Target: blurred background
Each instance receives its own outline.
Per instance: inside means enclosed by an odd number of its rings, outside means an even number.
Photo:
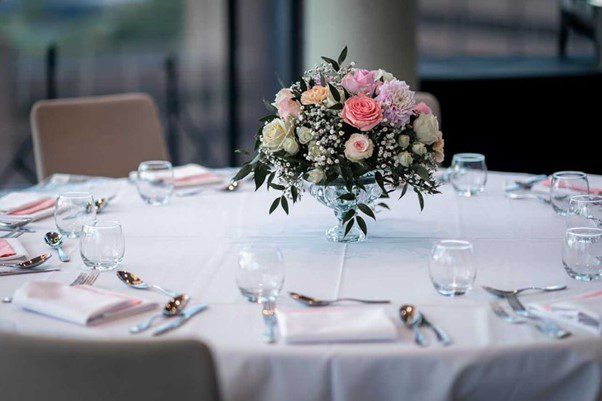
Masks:
[[[26,185],[35,181],[30,135],[29,115],[32,104],[39,99],[87,96],[128,92],[146,92],[153,96],[159,106],[172,159],[177,164],[195,162],[212,167],[236,165],[243,161],[234,149],[250,147],[261,117],[266,114],[262,100],[272,101],[281,81],[287,85],[301,74],[302,70],[319,62],[319,55],[337,56],[344,45],[350,46],[348,59],[370,68],[383,66],[418,89],[434,94],[440,100],[442,125],[446,141],[446,164],[455,151],[476,151],[486,154],[490,169],[544,173],[567,168],[602,174],[602,164],[596,144],[598,103],[596,97],[601,87],[599,47],[602,39],[599,4],[589,0],[329,0],[0,0],[0,187]]]

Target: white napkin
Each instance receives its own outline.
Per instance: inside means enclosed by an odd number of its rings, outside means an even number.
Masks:
[[[0,199],[0,214],[4,214],[3,219],[10,217],[10,213],[32,207],[42,202],[51,200],[53,197],[48,194],[31,192],[12,192],[1,198]],[[31,218],[35,220],[50,216],[54,213],[54,205],[43,209],[35,211],[29,214],[21,214],[17,216],[12,216],[12,217]]]
[[[156,303],[147,301],[89,286],[69,286],[62,283],[46,281],[32,281],[24,284],[16,290],[13,296],[13,304],[28,310],[69,322],[84,325],[92,325],[146,311],[156,307]]]
[[[289,343],[329,342],[342,341],[389,341],[397,339],[397,331],[395,325],[382,308],[368,307],[322,307],[290,311],[277,310],[278,322],[281,335]]]
[[[22,259],[24,260],[30,258],[27,252],[21,243],[18,238],[7,238],[5,239],[0,239],[0,248],[4,249],[3,248],[1,243],[3,242],[9,246],[13,251],[15,255],[2,257],[0,253],[0,261],[9,261]]]
[[[554,301],[549,303],[529,303],[528,308],[534,312],[558,319],[596,334],[602,334],[602,289],[568,298]]]

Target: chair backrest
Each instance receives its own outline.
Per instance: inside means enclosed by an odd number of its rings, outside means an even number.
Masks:
[[[31,123],[37,174],[37,179],[41,180],[55,173],[63,173],[115,177],[125,177],[131,171],[136,170],[140,162],[147,160],[168,160],[169,158],[156,105],[149,95],[133,93],[129,94],[82,98],[46,100],[35,103],[31,112]]]
[[[424,102],[428,106],[429,106],[435,116],[438,118],[439,122],[441,122],[441,113],[440,104],[437,98],[433,95],[427,92],[416,92],[416,103]]]
[[[163,401],[167,400],[188,401],[219,401],[219,394],[213,360],[209,349],[202,343],[190,340],[176,341],[161,341],[109,342],[61,340],[0,334],[0,399],[26,401]]]

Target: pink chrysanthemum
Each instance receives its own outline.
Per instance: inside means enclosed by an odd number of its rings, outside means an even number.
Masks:
[[[407,124],[412,116],[415,103],[414,93],[404,81],[392,80],[382,84],[376,99],[381,105],[384,117],[394,126],[401,128]]]

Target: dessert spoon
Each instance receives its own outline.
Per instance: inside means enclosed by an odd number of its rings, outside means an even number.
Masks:
[[[129,272],[125,271],[117,271],[117,275],[120,280],[127,285],[133,288],[146,290],[147,289],[154,289],[159,291],[168,296],[174,297],[178,294],[173,291],[164,289],[160,287],[155,285],[151,285],[145,282],[139,277]]]
[[[369,304],[387,304],[391,302],[388,300],[368,300],[353,298],[340,298],[332,300],[322,300],[314,298],[294,292],[289,292],[289,295],[295,300],[306,305],[314,307],[325,306],[345,301],[349,301],[362,303]]]
[[[190,298],[186,294],[181,294],[169,300],[165,305],[161,314],[154,315],[147,321],[132,327],[129,329],[130,333],[135,334],[142,332],[150,328],[154,322],[158,319],[162,317],[168,318],[173,317],[180,314],[181,311],[185,308],[188,303]]]

